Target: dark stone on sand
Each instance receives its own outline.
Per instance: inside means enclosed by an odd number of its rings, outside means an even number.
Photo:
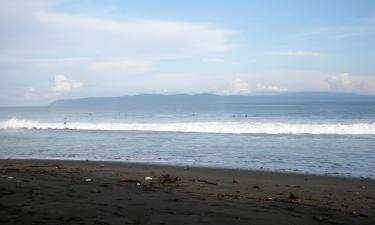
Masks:
[[[129,183],[141,183],[141,181],[136,179],[129,179],[124,178],[120,179],[120,182]]]
[[[322,216],[313,216],[312,218],[317,221],[322,222],[324,220]]]
[[[289,199],[293,200],[298,198],[292,193],[291,194],[290,192]]]
[[[253,187],[251,188],[256,189],[260,189],[260,186],[258,185],[253,185]]]

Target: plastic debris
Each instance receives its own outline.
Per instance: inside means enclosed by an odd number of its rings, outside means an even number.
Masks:
[[[92,182],[94,180],[90,178],[86,178],[85,181],[86,182]]]
[[[104,168],[105,165],[104,164],[100,164],[100,168]]]
[[[145,180],[148,181],[153,180],[153,178],[151,177],[145,177]]]
[[[354,210],[350,213],[354,216],[357,216],[368,217],[368,215],[366,215],[357,210]]]
[[[9,176],[6,178],[10,179],[14,179],[14,177],[13,176]]]

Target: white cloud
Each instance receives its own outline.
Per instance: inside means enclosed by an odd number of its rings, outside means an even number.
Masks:
[[[67,94],[83,87],[83,83],[77,81],[71,80],[67,78],[63,75],[59,74],[54,77],[54,84],[52,88],[50,90],[46,91],[42,91],[37,89],[38,88],[31,87],[27,87],[25,90],[23,95],[24,99],[29,100],[44,100],[53,99],[58,97],[64,94]]]
[[[336,90],[347,90],[352,89],[359,84],[361,85],[361,83],[356,82],[346,73],[343,74],[332,76],[326,79],[327,82],[330,88]]]
[[[236,78],[231,84],[229,89],[225,90],[223,94],[227,95],[242,94],[240,95],[249,94],[251,91],[250,85],[246,82],[241,80],[242,79]]]
[[[108,19],[80,14],[75,14],[58,12],[53,8],[59,1],[32,1],[35,5],[25,1],[15,0],[15,4],[7,3],[12,1],[0,1],[0,25],[1,29],[0,46],[3,55],[11,55],[15,57],[42,58],[61,58],[74,56],[83,57],[88,56],[100,58],[133,58],[146,57],[151,58],[176,57],[213,52],[220,52],[229,50],[233,47],[229,40],[237,32],[211,24],[202,22],[189,22],[174,20],[146,19]],[[28,10],[28,5],[32,5]]]
[[[118,60],[114,59],[116,60],[97,60],[88,64],[90,65],[88,65],[90,71],[97,72],[106,72],[117,73],[132,74],[136,74],[143,73],[151,71],[151,63],[143,61],[131,60],[121,60],[123,59]]]
[[[59,74],[61,75],[56,75],[54,81],[54,85],[51,90],[53,92],[51,93],[59,94],[63,94],[68,93],[81,88],[83,87],[83,83],[68,79],[63,75]]]
[[[279,56],[283,56],[300,57],[317,57],[321,56],[321,54],[320,52],[308,51],[288,51],[286,52],[271,52],[270,55]]]
[[[287,92],[288,90],[287,88],[279,87],[270,85],[258,84],[255,87],[255,91],[258,92],[272,93],[276,93]]]
[[[218,93],[218,94],[229,95],[237,95],[235,94],[243,95],[261,93],[267,94],[270,93],[277,93],[286,92],[289,90],[286,88],[271,85],[267,85],[259,83],[252,87],[249,83],[238,78],[237,77],[230,85],[230,87]]]
[[[375,77],[371,76],[354,76],[347,73],[342,73],[344,74],[334,75],[329,77],[325,79],[325,81],[329,90],[336,91],[353,92],[365,94],[375,94]]]
[[[224,62],[224,59],[220,58],[209,58],[202,60],[206,62],[216,63],[220,63]]]

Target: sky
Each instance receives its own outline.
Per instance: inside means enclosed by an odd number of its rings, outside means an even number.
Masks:
[[[164,1],[160,0],[138,1],[114,0],[101,1],[89,0],[0,0],[0,106],[45,105],[57,99],[145,94],[208,93],[227,95],[239,94],[244,95],[269,94],[304,91],[350,92],[362,94],[375,95],[375,1],[322,0],[306,1],[296,0],[266,1],[236,0],[232,1],[214,0]]]

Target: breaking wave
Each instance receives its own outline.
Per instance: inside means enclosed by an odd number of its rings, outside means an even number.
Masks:
[[[205,133],[239,134],[310,134],[345,135],[375,135],[375,123],[354,123],[350,124],[332,123],[321,123],[317,124],[299,123],[272,123],[250,122],[192,122],[170,123],[103,123],[81,122],[70,122],[66,124],[60,123],[53,123],[19,119],[14,118],[0,122],[0,130],[11,129],[47,129],[60,130],[64,129],[77,130],[91,130],[114,131],[144,131],[167,132],[182,132]]]

